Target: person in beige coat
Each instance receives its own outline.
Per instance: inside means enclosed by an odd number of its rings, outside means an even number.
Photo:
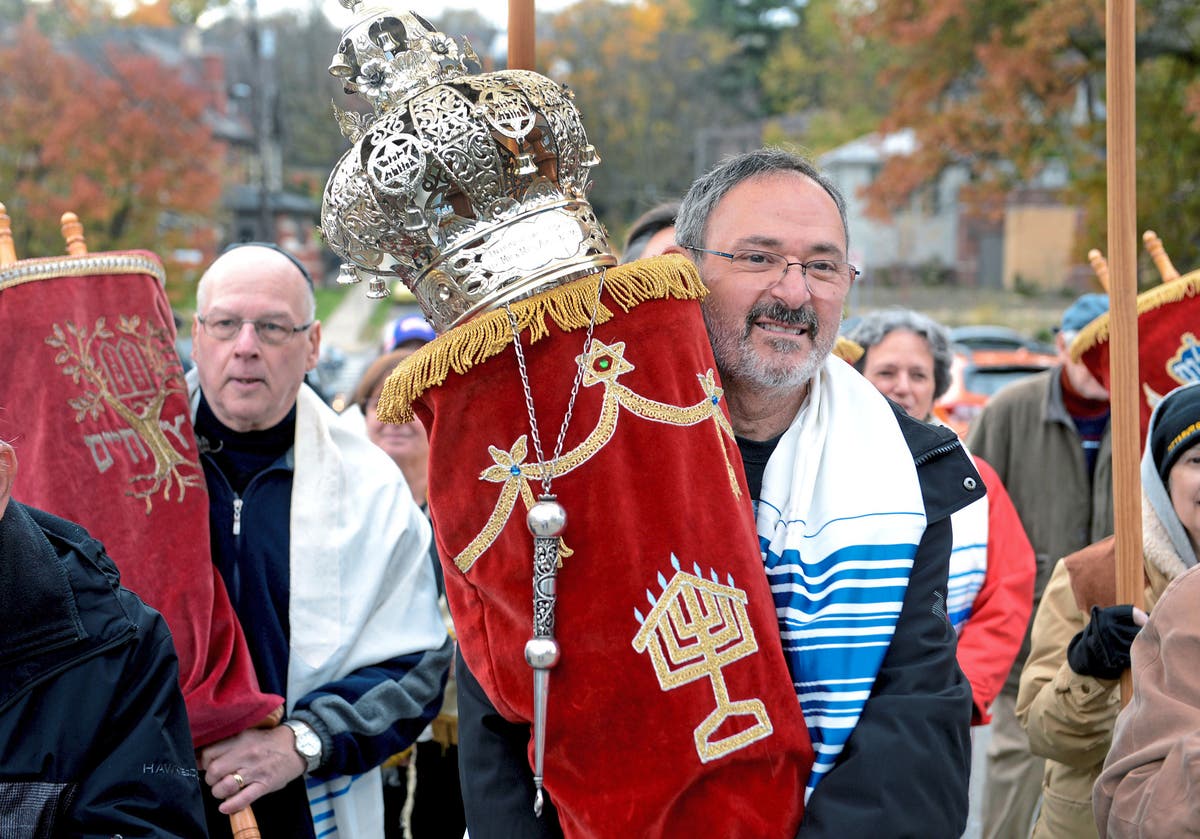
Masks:
[[[1092,789],[1108,752],[1119,707],[1118,679],[1129,664],[1129,649],[1146,614],[1116,600],[1114,539],[1110,537],[1062,559],[1055,568],[1034,619],[1030,654],[1021,677],[1016,712],[1028,735],[1032,752],[1047,758],[1043,781],[1043,802],[1032,836],[1059,839],[1089,839],[1098,835],[1092,812]],[[1170,581],[1197,562],[1181,510],[1189,508],[1188,515],[1199,520],[1196,486],[1183,507],[1167,492],[1166,479],[1187,448],[1187,432],[1200,441],[1200,386],[1176,390],[1164,400],[1151,422],[1142,468],[1143,550],[1146,606],[1151,609]]]
[[[1200,668],[1196,657],[1200,646],[1200,573],[1195,562],[1200,555],[1200,387],[1200,383],[1171,392],[1151,419],[1151,440],[1159,439],[1163,456],[1156,460],[1178,522],[1188,543],[1179,549],[1190,567],[1166,588],[1147,625],[1132,645],[1133,695],[1116,722],[1112,747],[1093,792],[1094,817],[1101,837],[1200,837],[1200,706]]]

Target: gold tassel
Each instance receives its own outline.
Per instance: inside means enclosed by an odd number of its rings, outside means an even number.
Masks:
[[[1154,287],[1138,295],[1136,302],[1137,313],[1139,317],[1144,314],[1171,303],[1177,302],[1200,293],[1200,270],[1196,270],[1178,278]],[[1099,344],[1108,342],[1110,333],[1110,314],[1106,313],[1097,318],[1080,331],[1069,347],[1069,353],[1072,360],[1079,361],[1083,355]]]
[[[514,340],[507,312],[497,308],[456,327],[423,346],[399,364],[385,382],[377,408],[378,419],[391,423],[404,423],[413,420],[412,403],[430,388],[443,384],[452,372],[461,375],[505,350]],[[699,300],[707,293],[693,264],[681,255],[667,255],[607,269],[604,290],[606,298],[626,312],[643,302],[662,299]],[[562,286],[558,286],[510,305],[520,332],[528,332],[531,344],[550,334],[550,322],[561,331],[569,332],[587,328],[601,275],[597,273]],[[602,301],[596,317],[596,323],[605,323],[615,315]]]

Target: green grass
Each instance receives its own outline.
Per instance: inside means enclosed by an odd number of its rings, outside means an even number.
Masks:
[[[384,325],[395,313],[393,304],[387,301],[377,301],[372,307],[370,316],[364,324],[360,333],[361,338],[373,344],[378,341]]]
[[[341,302],[349,287],[337,285],[329,287],[320,287],[315,289],[316,307],[316,319],[323,321],[327,319]]]

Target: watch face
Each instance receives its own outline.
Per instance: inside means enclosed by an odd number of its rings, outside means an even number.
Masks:
[[[320,755],[321,749],[320,739],[312,729],[306,725],[300,724],[290,725],[295,735],[295,746],[297,751],[306,758],[314,758]]]
[[[304,730],[297,733],[296,744],[299,751],[306,757],[315,757],[320,753],[321,747],[319,738],[312,730]]]

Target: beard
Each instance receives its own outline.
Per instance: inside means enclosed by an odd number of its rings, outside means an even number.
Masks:
[[[717,367],[722,379],[773,389],[800,387],[812,380],[833,348],[839,324],[820,324],[816,311],[808,304],[792,310],[779,302],[756,304],[747,314],[743,323],[739,325],[715,311],[704,300],[701,307]],[[766,356],[752,345],[750,337],[756,321],[763,317],[790,326],[806,326],[812,346],[807,348],[786,337],[774,339],[766,332],[766,343],[777,355],[773,357]]]

